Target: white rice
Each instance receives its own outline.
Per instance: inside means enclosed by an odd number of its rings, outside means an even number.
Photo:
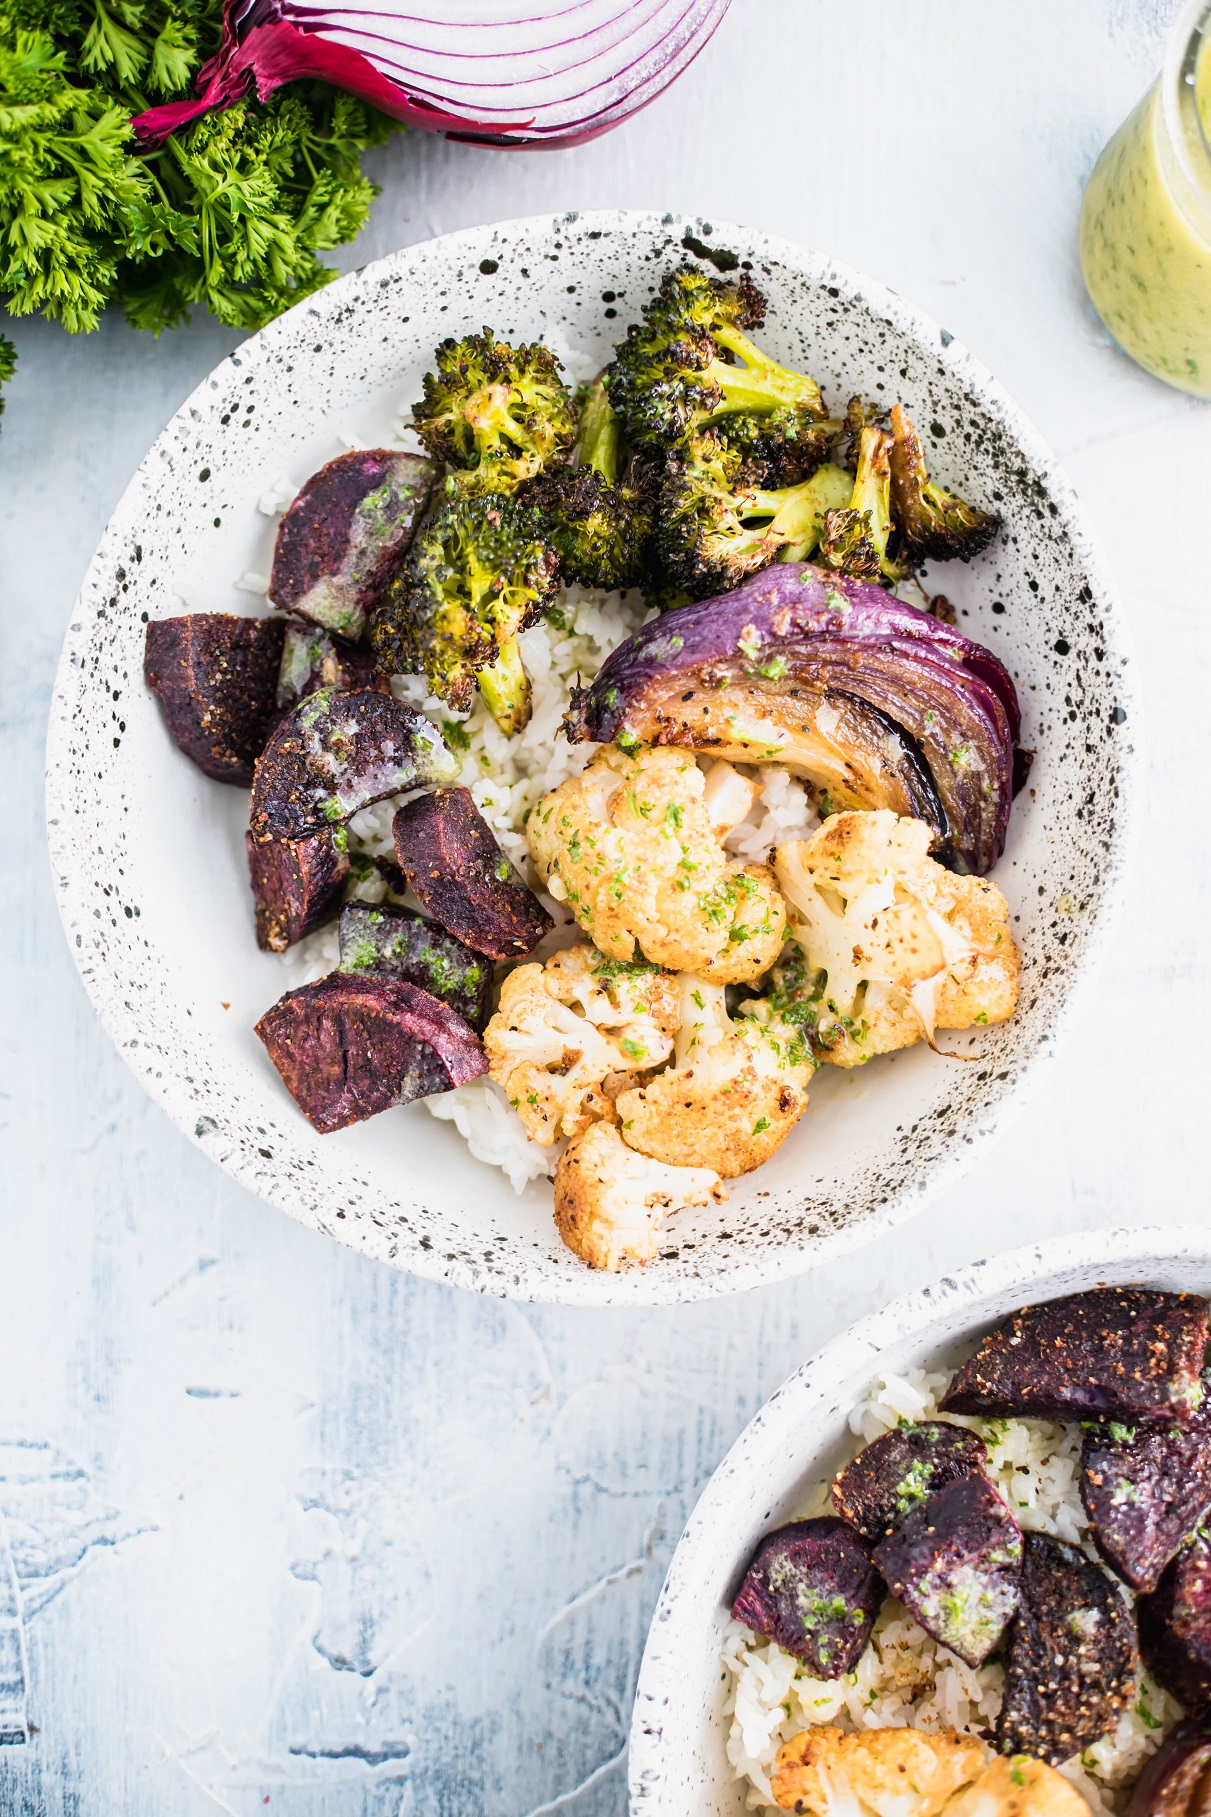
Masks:
[[[654,614],[637,591],[609,594],[569,587],[560,594],[557,610],[563,625],[544,621],[520,637],[523,661],[532,686],[532,716],[524,731],[511,738],[502,733],[479,697],[468,715],[455,714],[429,692],[422,677],[394,677],[394,692],[429,717],[462,762],[457,782],[468,789],[505,852],[538,895],[556,925],[532,957],[542,959],[583,938],[567,911],[542,890],[528,853],[524,828],[531,808],[564,780],[583,771],[599,746],[567,743],[560,728],[575,685],[591,680],[609,654]],[[423,1102],[434,1117],[453,1123],[477,1160],[502,1168],[519,1194],[532,1179],[553,1174],[562,1146],[543,1147],[531,1140],[501,1091],[490,1080],[482,1079]],[[821,823],[809,793],[782,765],[768,764],[754,772],[762,787],[750,813],[725,839],[726,850],[750,862],[765,860],[775,844],[808,836]],[[326,927],[293,946],[283,958],[290,988],[323,977],[337,966],[339,955],[335,926]],[[365,808],[349,822],[352,849],[369,857],[393,855],[392,820],[406,793]],[[373,872],[354,884],[352,893],[362,900],[381,903],[387,892],[382,878]]]
[[[723,1709],[731,1717],[726,1751],[737,1778],[747,1782],[748,1809],[777,1812],[769,1779],[780,1746],[810,1724],[831,1723],[845,1731],[907,1726],[929,1733],[951,1730],[981,1735],[994,1723],[1002,1701],[1004,1667],[990,1663],[974,1671],[922,1630],[897,1600],[888,1597],[856,1670],[839,1681],[811,1679],[797,1658],[774,1644],[759,1643],[749,1628],[735,1621],[727,1625],[721,1660],[732,1680]],[[1096,1557],[1079,1494],[1080,1428],[1033,1420],[988,1421],[948,1416],[982,1434],[990,1450],[989,1476],[1024,1528],[1055,1535]],[[1142,1765],[1182,1715],[1181,1706],[1142,1673],[1137,1701],[1112,1733],[1059,1769],[1098,1814],[1117,1813]],[[848,1425],[862,1444],[894,1428],[901,1418],[916,1420],[933,1416],[950,1377],[915,1369],[886,1377],[852,1410]],[[829,1484],[821,1481],[808,1497],[800,1517],[831,1513]]]

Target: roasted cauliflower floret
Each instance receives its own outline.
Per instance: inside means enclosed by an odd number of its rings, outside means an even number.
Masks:
[[[533,1140],[545,1145],[579,1133],[600,1116],[613,1120],[615,1093],[670,1057],[678,1021],[678,998],[673,976],[650,964],[613,962],[591,946],[581,945],[554,955],[545,965],[521,964],[503,980],[499,1007],[484,1033],[490,1076],[502,1086]]]
[[[703,1206],[728,1197],[715,1171],[664,1165],[626,1148],[612,1123],[596,1122],[572,1141],[558,1163],[554,1183],[555,1221],[564,1243],[592,1267],[615,1272],[627,1262],[642,1264],[657,1254],[664,1215],[689,1206]]]
[[[784,945],[786,907],[768,867],[731,860],[721,844],[736,808],[743,819],[753,798],[749,787],[724,789],[713,765],[711,799],[707,800],[707,781],[691,754],[661,747],[632,756],[611,745],[598,755],[581,776],[567,780],[539,804],[528,821],[529,848],[547,889],[567,906],[601,951],[621,961],[641,956],[669,969],[704,973],[717,983],[751,981],[766,972]]]
[[[1020,1754],[996,1759],[977,1780],[958,1793],[946,1808],[946,1817],[1088,1817],[1089,1806],[1069,1781],[1053,1767],[1029,1755]]]
[[[673,1165],[707,1167],[726,1178],[750,1172],[772,1156],[804,1110],[814,1061],[801,1032],[778,1017],[767,1000],[753,999],[733,1021],[726,1012],[723,987],[691,974],[681,976],[682,1007],[675,1065],[644,1083],[618,1093],[616,1104],[623,1139],[636,1150]]]
[[[845,1733],[832,1725],[820,1725],[796,1735],[781,1748],[770,1782],[779,1806],[814,1817],[937,1817],[950,1798],[985,1772],[986,1752],[977,1738],[952,1732],[933,1736],[903,1727]]]
[[[974,876],[957,876],[927,856],[931,832],[923,822],[884,811],[833,814],[811,839],[779,846],[774,867],[790,911],[792,941],[775,973],[773,1000],[780,1013],[804,1029],[818,1058],[846,1068],[924,1039],[933,1045],[935,1031],[1003,1021],[1012,1015],[1018,999],[1020,960],[1010,932],[1006,901],[995,884]]]

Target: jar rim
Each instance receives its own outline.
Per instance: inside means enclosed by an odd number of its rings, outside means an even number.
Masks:
[[[1200,58],[1204,54],[1211,58],[1211,0],[1189,0],[1171,30],[1162,77],[1163,104],[1169,140],[1185,167],[1187,176],[1204,195],[1211,184],[1211,137],[1199,106],[1197,83]]]

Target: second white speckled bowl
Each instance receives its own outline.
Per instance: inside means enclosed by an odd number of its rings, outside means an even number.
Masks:
[[[775,1393],[745,1429],[708,1484],[682,1534],[656,1609],[639,1676],[629,1747],[631,1817],[737,1817],[746,1810],[744,1788],[734,1778],[725,1751],[729,1720],[721,1713],[725,1686],[719,1651],[737,1583],[762,1533],[795,1517],[812,1485],[832,1474],[843,1460],[849,1411],[884,1372],[953,1367],[1009,1310],[1100,1285],[1134,1284],[1207,1294],[1211,1287],[1211,1238],[1206,1233],[1136,1227],[1059,1239],[979,1262],[860,1321],[813,1357]]]

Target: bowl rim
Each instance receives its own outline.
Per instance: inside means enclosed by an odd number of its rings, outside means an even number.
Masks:
[[[661,237],[707,229],[719,245],[743,245],[755,258],[767,257],[861,302],[938,359],[970,388],[1023,453],[1061,515],[1078,561],[1093,578],[1108,625],[1108,646],[1119,662],[1115,684],[1133,730],[1130,742],[1119,746],[1119,800],[1114,833],[1105,856],[1099,908],[1087,931],[1084,950],[1043,1035],[976,1127],[964,1132],[928,1173],[847,1226],[769,1249],[722,1274],[637,1270],[610,1275],[582,1266],[559,1277],[527,1276],[524,1256],[507,1251],[498,1264],[471,1264],[424,1245],[412,1229],[401,1230],[391,1264],[406,1272],[496,1296],[538,1303],[647,1305],[685,1303],[760,1287],[876,1240],[956,1183],[1013,1122],[1053,1066],[1109,949],[1121,911],[1139,831],[1144,751],[1132,638],[1106,563],[1071,484],[1038,431],[991,374],[948,330],[878,281],[816,249],[731,222],[652,210],[602,209],[526,216],[479,225],[411,244],[342,276],[243,341],[193,389],[151,445],[125,488],[90,561],[64,637],[52,691],[46,748],[45,803],[49,853],[59,911],[68,945],[94,1010],[133,1074],[179,1129],[242,1185],[311,1228],[317,1228],[307,1192],[273,1178],[236,1144],[207,1145],[197,1093],[166,1068],[149,1071],[140,1065],[138,1017],[72,882],[88,839],[72,810],[69,755],[83,670],[75,650],[87,644],[95,599],[113,562],[110,551],[142,518],[143,489],[173,446],[176,430],[192,430],[231,371],[292,333],[303,310],[325,322],[358,303],[358,292],[439,247],[443,254],[469,256],[494,235],[602,231]],[[359,1250],[356,1220],[333,1234]]]
[[[865,1367],[876,1373],[880,1355],[912,1334],[925,1335],[944,1305],[966,1303],[973,1325],[1048,1295],[1048,1284],[1075,1268],[1101,1267],[1106,1286],[1144,1280],[1173,1261],[1205,1260],[1211,1288],[1211,1234],[1194,1227],[1147,1225],[1088,1231],[1037,1242],[977,1260],[862,1317],[815,1352],[768,1397],[731,1446],[703,1489],[678,1540],[654,1611],[637,1678],[628,1745],[628,1792],[630,1817],[656,1817],[665,1785],[667,1745],[663,1738],[661,1713],[667,1703],[667,1686],[684,1673],[685,1646],[680,1638],[680,1613],[693,1602],[705,1572],[727,1546],[726,1530],[736,1490],[778,1448],[794,1458],[796,1437],[810,1430],[813,1411],[827,1409],[834,1382],[850,1379]]]

